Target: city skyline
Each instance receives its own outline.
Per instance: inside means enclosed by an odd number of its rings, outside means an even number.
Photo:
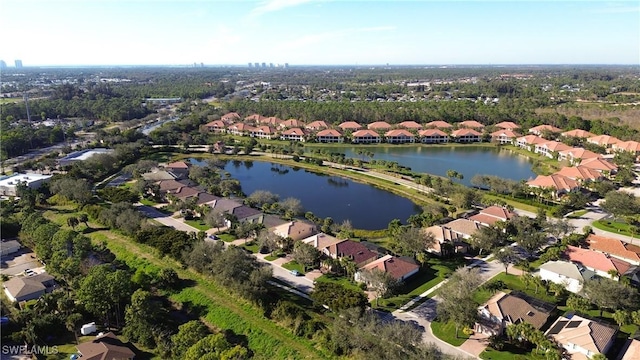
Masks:
[[[107,0],[85,1],[4,0],[0,5],[0,32],[15,36],[5,36],[0,49],[0,60],[23,59],[25,66],[158,65],[187,65],[192,64],[245,66],[257,62],[297,65],[408,65],[436,64],[451,65],[482,64],[491,65],[529,64],[640,64],[640,7],[636,1],[605,2],[601,1],[530,2],[524,1],[406,1],[400,2],[378,1],[283,0],[230,2],[224,1],[148,1],[120,2]],[[28,25],[28,32],[15,31]]]

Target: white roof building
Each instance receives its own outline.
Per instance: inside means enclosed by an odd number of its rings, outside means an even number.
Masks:
[[[30,188],[35,189],[39,188],[42,184],[48,182],[53,175],[47,175],[32,173],[18,173],[9,176],[1,177],[0,180],[0,195],[7,196],[16,196],[16,191],[18,184],[22,183],[23,184]]]

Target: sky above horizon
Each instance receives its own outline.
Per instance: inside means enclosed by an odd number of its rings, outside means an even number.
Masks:
[[[640,2],[634,0],[616,1],[478,1],[410,1],[272,0],[260,1],[174,0],[0,0],[0,58],[12,67],[15,59],[21,59],[26,66],[121,65],[185,65],[195,63],[209,65],[245,65],[250,62],[298,65],[341,65],[486,64],[640,64]]]

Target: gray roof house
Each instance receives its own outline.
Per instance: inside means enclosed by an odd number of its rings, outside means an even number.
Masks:
[[[573,293],[579,293],[585,280],[591,279],[595,274],[594,272],[567,261],[549,261],[549,262],[542,264],[539,269],[539,274],[542,279],[551,282],[564,285],[567,290]]]
[[[40,274],[28,277],[14,277],[3,283],[4,290],[8,298],[13,302],[27,301],[38,298],[44,294],[50,292],[54,289],[55,285],[54,277],[46,273]]]

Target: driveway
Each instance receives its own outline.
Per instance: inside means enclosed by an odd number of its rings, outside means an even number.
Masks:
[[[179,220],[172,217],[172,214],[168,214],[164,213],[153,207],[144,205],[138,205],[137,207],[139,211],[143,213],[147,217],[152,219],[166,226],[169,226],[181,231],[198,233],[200,230],[189,225]]]

